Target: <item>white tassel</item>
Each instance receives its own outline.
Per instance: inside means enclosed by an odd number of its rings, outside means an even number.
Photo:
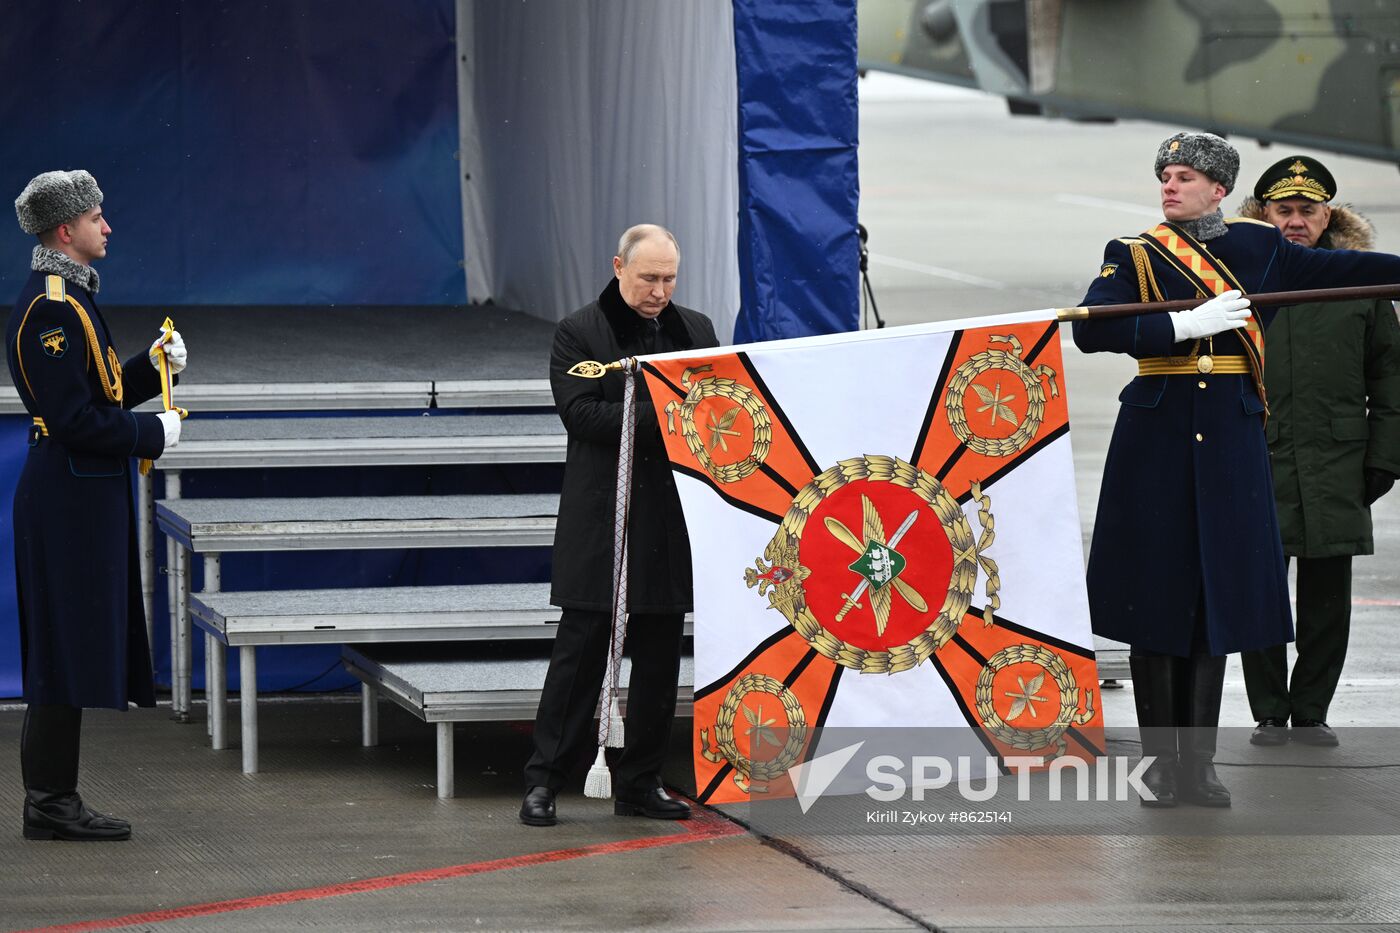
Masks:
[[[611,776],[605,758],[604,748],[599,748],[597,758],[587,774],[584,789],[585,796],[590,798],[605,799],[612,796]]]
[[[618,699],[614,697],[611,702],[606,743],[606,747],[615,748],[624,748],[624,722],[620,710]]]

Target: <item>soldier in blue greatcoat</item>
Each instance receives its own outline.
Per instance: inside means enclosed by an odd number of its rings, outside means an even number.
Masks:
[[[1283,644],[1293,639],[1287,587],[1264,431],[1266,400],[1262,388],[1262,361],[1271,309],[1246,310],[1248,293],[1400,282],[1400,256],[1343,250],[1315,251],[1287,241],[1272,225],[1245,219],[1226,220],[1218,207],[1239,174],[1239,154],[1220,136],[1181,132],[1163,142],[1155,160],[1165,221],[1144,233],[1109,241],[1100,270],[1082,302],[1087,306],[1200,297],[1204,303],[1193,310],[1074,323],[1074,340],[1081,350],[1123,352],[1139,360],[1139,374],[1125,387],[1105,466],[1088,568],[1088,585],[1094,632],[1130,644],[1135,695],[1145,754],[1157,758],[1143,779],[1156,798],[1143,803],[1170,806],[1180,797],[1208,806],[1229,806],[1230,799],[1213,766],[1226,654]]]
[[[6,343],[9,372],[32,421],[28,454],[15,493],[13,516],[24,699],[28,703],[20,742],[25,793],[23,835],[31,839],[107,840],[129,838],[129,822],[88,809],[77,792],[81,714],[84,707],[126,709],[129,703],[155,705],[139,575],[131,491],[130,458],[157,458],[180,437],[179,413],[145,414],[129,410],[162,391],[153,348],[121,363],[95,299],[100,279],[90,263],[104,256],[111,229],[101,211],[102,191],[85,170],[41,173],[28,184],[15,203],[21,229],[38,237],[28,277],[8,322]],[[177,333],[164,345],[172,372],[185,368],[186,351]]]

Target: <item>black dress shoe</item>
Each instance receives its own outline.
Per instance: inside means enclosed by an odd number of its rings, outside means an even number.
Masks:
[[[1250,738],[1250,744],[1258,746],[1280,746],[1289,742],[1288,724],[1286,719],[1273,717],[1260,720]]]
[[[1181,784],[1179,788],[1180,798],[1200,806],[1222,808],[1231,806],[1232,800],[1230,792],[1219,779],[1213,759],[1204,757],[1182,762]]]
[[[131,825],[128,821],[96,812],[83,804],[80,797],[76,793],[39,800],[26,796],[23,814],[23,837],[30,840],[101,841],[117,841],[129,839],[131,835]]]
[[[528,791],[522,803],[519,813],[520,822],[530,826],[551,826],[557,823],[555,802],[556,792],[544,786],[533,786]]]
[[[660,786],[640,791],[634,791],[625,794],[619,793],[615,802],[615,815],[626,816],[642,816],[655,819],[677,820],[690,818],[691,810],[687,804],[669,797]]]
[[[1315,746],[1334,747],[1339,746],[1339,739],[1335,731],[1325,722],[1321,720],[1294,717],[1292,734],[1294,741]]]

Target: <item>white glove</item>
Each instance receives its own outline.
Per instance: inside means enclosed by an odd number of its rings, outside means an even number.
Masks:
[[[182,419],[178,411],[159,412],[157,416],[160,419],[164,433],[164,449],[168,450],[177,445],[181,434]]]
[[[1214,335],[1229,330],[1247,327],[1249,299],[1241,297],[1241,291],[1230,290],[1207,301],[1196,308],[1177,312],[1169,312],[1175,333],[1174,342],[1197,339]]]
[[[186,368],[187,362],[187,352],[183,339],[177,330],[172,330],[168,341],[164,343],[165,353],[170,370],[172,374],[178,374]],[[159,364],[157,352],[162,345],[163,335],[150,346],[148,357],[153,367],[159,370]]]

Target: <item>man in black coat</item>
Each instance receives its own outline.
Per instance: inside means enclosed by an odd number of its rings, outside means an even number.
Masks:
[[[111,229],[101,209],[102,193],[87,171],[45,172],[30,181],[15,203],[21,229],[38,237],[27,279],[8,322],[6,345],[11,378],[33,422],[28,453],[14,496],[13,517],[24,692],[27,708],[21,739],[21,765],[26,790],[22,830],[28,839],[109,840],[129,838],[130,823],[89,810],[77,792],[81,715],[83,707],[127,708],[128,704],[155,705],[139,575],[129,471],[130,457],[154,459],[179,439],[179,413],[139,414],[129,409],[162,391],[154,347],[121,364],[95,299],[100,279],[90,263],[104,256]],[[172,372],[183,369],[187,353],[177,333],[164,345]]]
[[[623,233],[613,264],[615,275],[597,300],[565,317],[556,329],[549,371],[556,407],[568,433],[567,457],[554,547],[551,602],[563,609],[535,724],[533,753],[524,771],[527,791],[519,816],[526,825],[554,825],[556,795],[588,747],[605,668],[611,622],[615,485],[622,423],[623,376],[614,370],[596,380],[567,375],[570,368],[584,360],[607,362],[633,356],[718,346],[712,323],[704,315],[672,303],[680,256],[674,235],[658,225],[638,225]],[[690,808],[666,795],[658,779],[675,711],[684,613],[692,608],[691,558],[684,519],[655,413],[639,378],[628,546],[629,591],[626,648],[632,659],[623,750],[615,765],[616,814],[668,819],[687,819]]]

